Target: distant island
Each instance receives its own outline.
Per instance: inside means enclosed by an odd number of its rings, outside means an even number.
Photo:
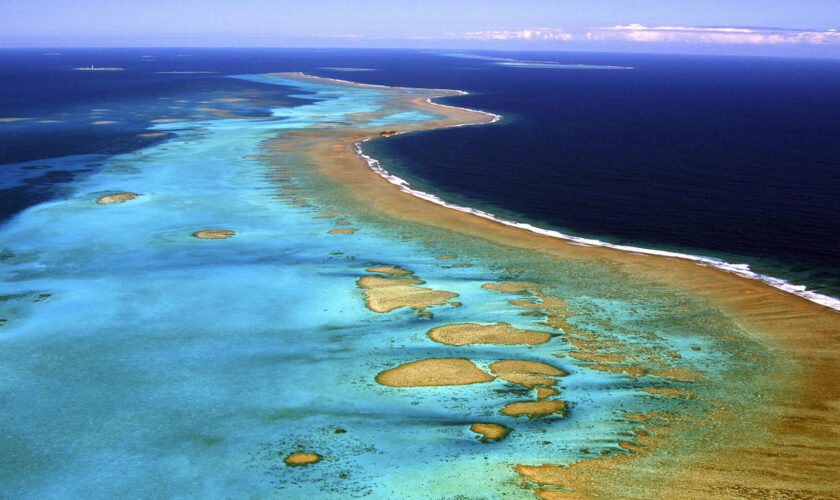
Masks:
[[[79,67],[73,68],[74,70],[85,71],[121,71],[125,68],[117,67],[95,67],[93,64],[89,67]]]
[[[328,70],[339,71],[353,72],[362,71],[376,71],[375,69],[369,68],[344,67],[323,67],[322,69]]]

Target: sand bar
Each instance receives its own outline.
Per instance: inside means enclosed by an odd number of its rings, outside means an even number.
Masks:
[[[535,345],[547,342],[551,339],[551,334],[539,331],[523,330],[514,327],[507,323],[498,323],[491,325],[484,325],[473,323],[466,323],[441,326],[428,331],[428,336],[437,342],[458,346],[472,344],[501,344],[505,345],[524,344]]]
[[[474,423],[470,428],[471,431],[482,435],[484,440],[498,440],[505,437],[510,433],[511,429],[501,425],[489,423]]]
[[[385,278],[369,276],[358,279],[357,284],[365,290],[364,294],[367,305],[372,311],[382,313],[389,312],[402,307],[409,307],[421,311],[429,307],[444,304],[450,299],[459,296],[455,293],[416,286],[426,282],[413,278]]]
[[[545,363],[533,361],[513,360],[506,360],[493,363],[490,366],[491,371],[500,378],[507,381],[528,387],[539,385],[547,386],[554,385],[557,381],[547,376],[562,377],[568,374],[564,371]]]
[[[367,272],[383,274],[394,276],[404,276],[413,274],[413,272],[408,270],[402,269],[397,267],[385,266],[378,266],[376,267],[372,267],[365,270]]]
[[[428,359],[407,363],[392,369],[386,370],[376,376],[376,381],[381,384],[392,387],[411,387],[434,386],[465,385],[492,381],[494,377],[480,369],[469,360],[458,358],[450,358],[448,359]]]
[[[225,239],[235,235],[235,232],[230,230],[221,230],[216,229],[212,230],[204,230],[195,232],[191,235],[200,239]]]
[[[97,201],[98,204],[108,204],[121,203],[135,199],[139,195],[135,193],[129,192],[122,192],[108,195],[100,197]]]
[[[284,461],[288,466],[301,466],[306,465],[320,461],[322,458],[320,455],[312,453],[293,453],[287,457]]]
[[[500,412],[509,416],[520,416],[539,417],[555,413],[562,414],[565,412],[566,406],[563,401],[553,400],[518,402],[507,404]]]

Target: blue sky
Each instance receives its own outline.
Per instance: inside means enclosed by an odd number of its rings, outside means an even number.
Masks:
[[[383,47],[590,50],[605,51],[755,53],[771,55],[813,55],[840,58],[840,0],[460,0],[353,0],[136,0],[3,0],[0,4],[0,47],[94,46],[274,46],[297,47]]]

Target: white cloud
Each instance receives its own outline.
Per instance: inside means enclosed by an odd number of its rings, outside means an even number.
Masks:
[[[840,43],[840,31],[833,29],[822,31],[800,30],[785,30],[769,28],[709,27],[664,26],[648,27],[638,24],[632,24],[609,27],[594,28],[586,34],[586,40],[619,40],[639,42],[669,42],[731,44],[817,44]]]
[[[488,30],[471,32],[453,33],[438,35],[420,35],[408,37],[417,40],[468,40],[501,41],[519,40],[530,41],[548,41],[552,40],[563,41],[569,41],[574,39],[573,35],[558,28],[531,28],[533,29],[513,30]]]
[[[534,29],[514,30],[489,30],[473,32],[468,32],[457,35],[453,35],[453,38],[458,38],[476,40],[555,40],[568,41],[574,38],[571,34],[564,32],[564,30],[555,28],[532,28]]]
[[[361,39],[368,38],[364,35],[360,34],[353,34],[347,33],[349,34],[333,34],[317,35],[322,38],[346,39]]]

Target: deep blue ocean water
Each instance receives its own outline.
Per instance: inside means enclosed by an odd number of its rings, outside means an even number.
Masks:
[[[364,150],[381,161],[386,169],[447,200],[487,210],[501,216],[611,242],[715,256],[731,262],[745,262],[761,273],[784,278],[834,296],[840,295],[840,103],[840,62],[827,60],[562,53],[483,53],[521,60],[633,67],[627,70],[507,67],[492,60],[405,51],[234,49],[149,49],[75,50],[0,50],[0,118],[26,116],[61,120],[53,125],[27,122],[0,123],[0,220],[5,220],[26,207],[61,195],[68,181],[97,169],[96,156],[128,151],[161,139],[137,137],[153,119],[178,117],[178,108],[165,100],[157,110],[147,104],[157,96],[212,94],[256,88],[260,84],[219,77],[228,74],[297,71],[369,83],[468,90],[471,95],[449,99],[449,103],[491,111],[505,116],[498,124],[404,135],[368,143]],[[78,154],[93,155],[84,168],[50,165],[48,169],[3,168],[11,164]],[[120,112],[120,124],[91,126],[90,108]],[[120,72],[82,72],[69,69],[87,65],[124,67]],[[370,68],[377,71],[338,71],[342,67]],[[138,107],[133,119],[125,120],[127,108]],[[108,111],[93,118],[108,121]],[[211,73],[166,73],[204,70]]]

